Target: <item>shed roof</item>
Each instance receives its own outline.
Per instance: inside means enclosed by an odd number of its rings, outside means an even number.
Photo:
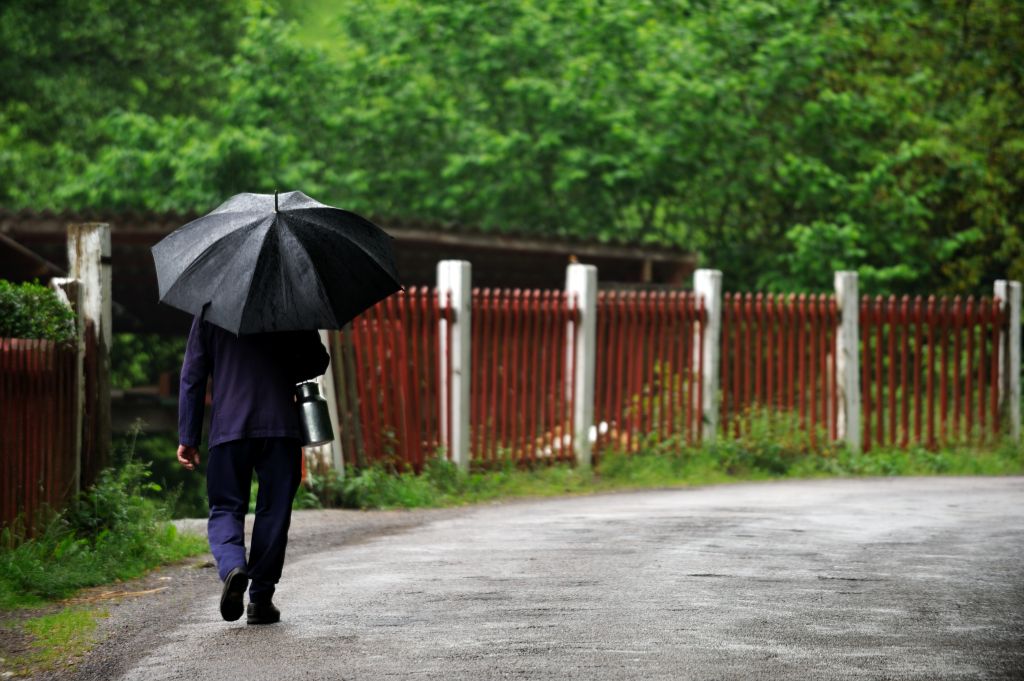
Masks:
[[[696,266],[697,256],[682,249],[623,240],[600,242],[571,236],[538,234],[523,230],[487,230],[458,223],[374,216],[370,218],[395,238],[399,273],[406,285],[433,284],[438,259],[464,259],[474,263],[473,284],[483,286],[552,288],[564,285],[564,265],[571,260],[596,264],[602,286],[650,284],[682,285]],[[184,315],[157,303],[156,279],[149,248],[164,236],[198,216],[186,213],[22,210],[0,210],[0,276],[12,279],[47,278],[67,267],[65,238],[68,223],[105,222],[111,224],[114,298],[121,313],[115,313],[115,326],[121,329],[175,332],[188,331]]]

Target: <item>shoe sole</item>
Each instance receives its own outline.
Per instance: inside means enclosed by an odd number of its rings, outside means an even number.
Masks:
[[[242,572],[233,571],[226,579],[220,602],[220,612],[225,621],[234,621],[239,620],[244,612],[244,594],[248,584],[248,577]]]

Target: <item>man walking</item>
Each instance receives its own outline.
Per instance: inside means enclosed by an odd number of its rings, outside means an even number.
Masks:
[[[219,611],[225,620],[236,621],[246,611],[248,625],[279,622],[280,612],[271,601],[283,567],[292,505],[301,476],[301,435],[298,410],[294,398],[295,384],[325,373],[330,360],[317,331],[286,331],[237,336],[202,319],[202,312],[193,319],[181,372],[179,407],[179,437],[178,460],[188,471],[198,467],[207,378],[212,374],[212,401],[207,484],[210,512],[208,527],[209,544],[223,582]],[[244,520],[248,508],[253,470],[259,481],[255,517],[248,560],[245,551]],[[243,599],[248,586],[249,606],[243,609]]]

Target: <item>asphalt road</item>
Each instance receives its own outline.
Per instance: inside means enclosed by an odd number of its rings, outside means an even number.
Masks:
[[[761,483],[506,503],[440,514],[413,528],[304,554],[288,562],[276,599],[284,614],[281,624],[262,627],[223,622],[218,615],[219,584],[211,569],[195,585],[206,590],[178,615],[166,619],[161,632],[120,666],[120,678],[134,680],[179,679],[552,679],[1024,679],[1024,478],[932,478]]]

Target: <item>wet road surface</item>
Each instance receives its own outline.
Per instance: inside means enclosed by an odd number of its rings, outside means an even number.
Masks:
[[[122,679],[467,679],[1024,679],[1024,478],[931,478],[775,482],[513,502],[448,512],[404,532],[306,553],[287,562],[276,600],[284,615],[281,624],[259,627],[221,621],[218,614],[219,583],[211,570],[204,571],[208,592],[173,620],[123,668]]]

